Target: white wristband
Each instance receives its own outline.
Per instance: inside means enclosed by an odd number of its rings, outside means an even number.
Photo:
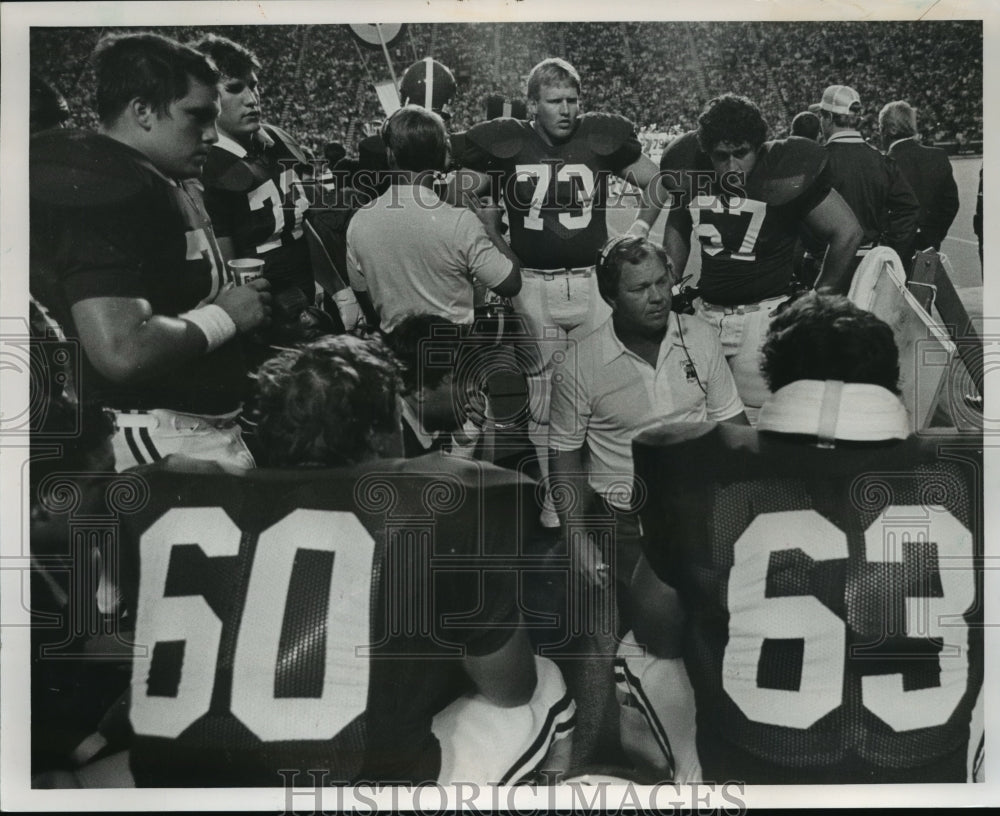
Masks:
[[[627,234],[642,238],[647,238],[650,232],[651,226],[641,219],[636,219],[632,224],[627,231]]]
[[[210,304],[179,315],[180,318],[192,323],[200,329],[205,336],[207,342],[206,353],[213,351],[235,336],[237,332],[236,324],[227,312],[221,306]]]

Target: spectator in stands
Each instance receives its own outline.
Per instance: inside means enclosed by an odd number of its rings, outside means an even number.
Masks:
[[[247,466],[254,464],[236,424],[246,383],[247,370],[238,336],[257,331],[269,322],[269,283],[262,279],[237,288],[226,288],[221,255],[196,180],[217,137],[215,122],[219,109],[216,69],[203,54],[160,35],[147,33],[105,36],[94,51],[101,132],[54,130],[35,135],[31,148],[31,231],[32,277],[44,279],[54,299],[48,305],[68,335],[83,345],[82,393],[90,403],[106,405],[115,410],[117,430],[113,438],[116,467],[121,470],[175,453]]]
[[[910,264],[915,247],[919,205],[912,189],[893,159],[882,155],[878,150],[866,143],[857,129],[861,108],[860,98],[854,89],[845,85],[833,85],[826,88],[820,101],[809,108],[819,114],[833,186],[850,206],[863,230],[862,244],[858,249],[852,271],[866,252],[876,245],[885,245],[894,250],[906,266]],[[817,242],[819,250],[812,253],[818,260],[822,255],[822,242]]]
[[[958,191],[949,158],[944,150],[919,144],[917,140],[917,111],[903,100],[886,103],[879,113],[879,130],[888,156],[892,158],[910,185],[919,203],[918,225],[914,247],[919,250],[931,248],[938,251],[959,209]]]
[[[819,142],[822,136],[820,119],[816,114],[810,111],[803,111],[796,115],[793,119],[791,124],[790,135],[797,136],[813,140]]]
[[[404,317],[387,337],[388,344],[402,364],[403,391],[400,397],[400,413],[403,431],[403,453],[407,458],[438,450],[445,450],[464,458],[473,458],[482,435],[485,401],[473,383],[469,383],[461,376],[463,355],[476,350],[465,341],[466,327],[436,315],[415,314]]]
[[[448,160],[448,139],[443,120],[435,112],[411,104],[395,112],[383,125],[382,133],[394,182],[380,197],[353,216],[347,231],[347,265],[350,282],[370,324],[389,332],[408,314],[416,311],[439,315],[461,324],[473,323],[473,286],[479,282],[505,298],[521,290],[520,263],[500,233],[500,208],[473,202],[468,209],[452,207],[443,202],[432,187],[436,174],[443,172]]]

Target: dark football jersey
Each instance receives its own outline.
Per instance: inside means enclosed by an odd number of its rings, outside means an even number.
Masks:
[[[303,185],[302,167],[308,160],[302,150],[284,131],[266,124],[263,129],[274,142],[270,147],[259,147],[241,158],[218,144],[212,147],[204,170],[205,202],[218,237],[233,240],[236,257],[255,257],[265,260],[264,274],[276,291],[292,285],[299,286],[310,300],[314,295],[307,243],[303,231],[303,217],[310,204]]]
[[[970,715],[983,681],[981,448],[975,441],[932,437],[822,449],[790,436],[706,423],[662,427],[641,435],[634,443],[635,475],[646,482],[649,498],[642,510],[646,556],[655,572],[678,591],[688,616],[684,654],[697,702],[699,756],[707,780],[737,779],[753,783],[966,782]]]
[[[385,460],[343,470],[256,470],[233,476],[211,464],[172,459],[136,471],[148,486],[148,501],[140,511],[121,517],[121,588],[136,622],[130,717],[135,736],[130,753],[136,782],[145,786],[283,785],[282,769],[325,771],[324,783],[436,780],[440,767],[440,747],[430,728],[434,713],[473,687],[462,669],[463,655],[490,655],[509,640],[518,617],[511,559],[517,552],[517,522],[532,502],[533,483],[508,471],[436,454],[409,460]]]
[[[688,223],[701,246],[701,274],[698,287],[706,302],[727,305],[746,304],[781,295],[786,291],[793,272],[793,258],[799,222],[830,193],[831,184],[825,151],[812,141],[795,137],[763,143],[748,179],[717,179],[708,156],[699,148],[696,132],[690,132],[674,140],[663,153],[660,164],[662,183],[674,196],[673,204],[686,209]]]
[[[513,119],[497,119],[473,126],[466,134],[464,150],[459,162],[464,167],[502,177],[502,193],[509,221],[511,246],[525,267],[543,269],[571,268],[595,265],[599,250],[607,239],[606,213],[609,175],[620,173],[642,154],[633,124],[624,118],[613,114],[588,113],[580,116],[576,131],[566,143],[550,146],[537,133],[530,122]]]
[[[155,315],[175,316],[213,301],[227,279],[210,220],[204,208],[200,183],[195,180],[174,181],[161,174],[143,154],[109,137],[85,131],[52,130],[33,136],[30,149],[31,264],[32,292],[43,301],[70,337],[78,336],[69,309],[75,302],[97,297],[143,298],[149,302]],[[120,409],[168,408],[212,415],[236,410],[243,392],[246,368],[239,339],[234,339],[211,353],[186,361],[177,369],[138,383],[115,383],[102,377],[83,354],[80,390],[83,399]]]

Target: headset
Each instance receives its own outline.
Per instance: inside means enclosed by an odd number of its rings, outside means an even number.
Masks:
[[[678,312],[677,325],[681,346],[686,358],[685,373],[689,380],[693,377],[702,393],[707,397],[707,388],[701,379],[685,339],[683,324],[679,314],[688,311],[687,307],[691,299],[690,293],[694,291],[683,287],[692,276],[688,275],[676,282],[672,287],[672,295],[671,312]],[[624,247],[631,248],[644,244],[650,244],[654,249],[658,247],[646,238],[627,234],[623,234],[611,238],[605,244],[600,253],[597,265],[598,274],[610,272],[608,262],[610,257]],[[668,272],[673,276],[673,265],[668,256],[667,261]]]

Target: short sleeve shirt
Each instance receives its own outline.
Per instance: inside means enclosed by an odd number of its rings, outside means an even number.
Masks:
[[[672,315],[654,368],[624,346],[615,334],[611,318],[592,333],[569,347],[565,360],[553,371],[549,446],[558,451],[571,451],[586,447],[589,458],[589,482],[595,491],[617,504],[628,503],[633,475],[631,440],[645,426],[656,421],[678,422],[728,419],[742,412],[743,406],[717,337],[707,325],[688,315]]]
[[[347,264],[350,284],[356,291],[368,293],[379,316],[381,329],[389,332],[409,313],[437,314],[459,324],[472,324],[475,286],[495,287],[504,281],[512,271],[512,262],[493,244],[479,219],[469,210],[452,206],[441,200],[432,189],[407,185],[393,185],[375,201],[359,210],[350,223],[347,233]]]

